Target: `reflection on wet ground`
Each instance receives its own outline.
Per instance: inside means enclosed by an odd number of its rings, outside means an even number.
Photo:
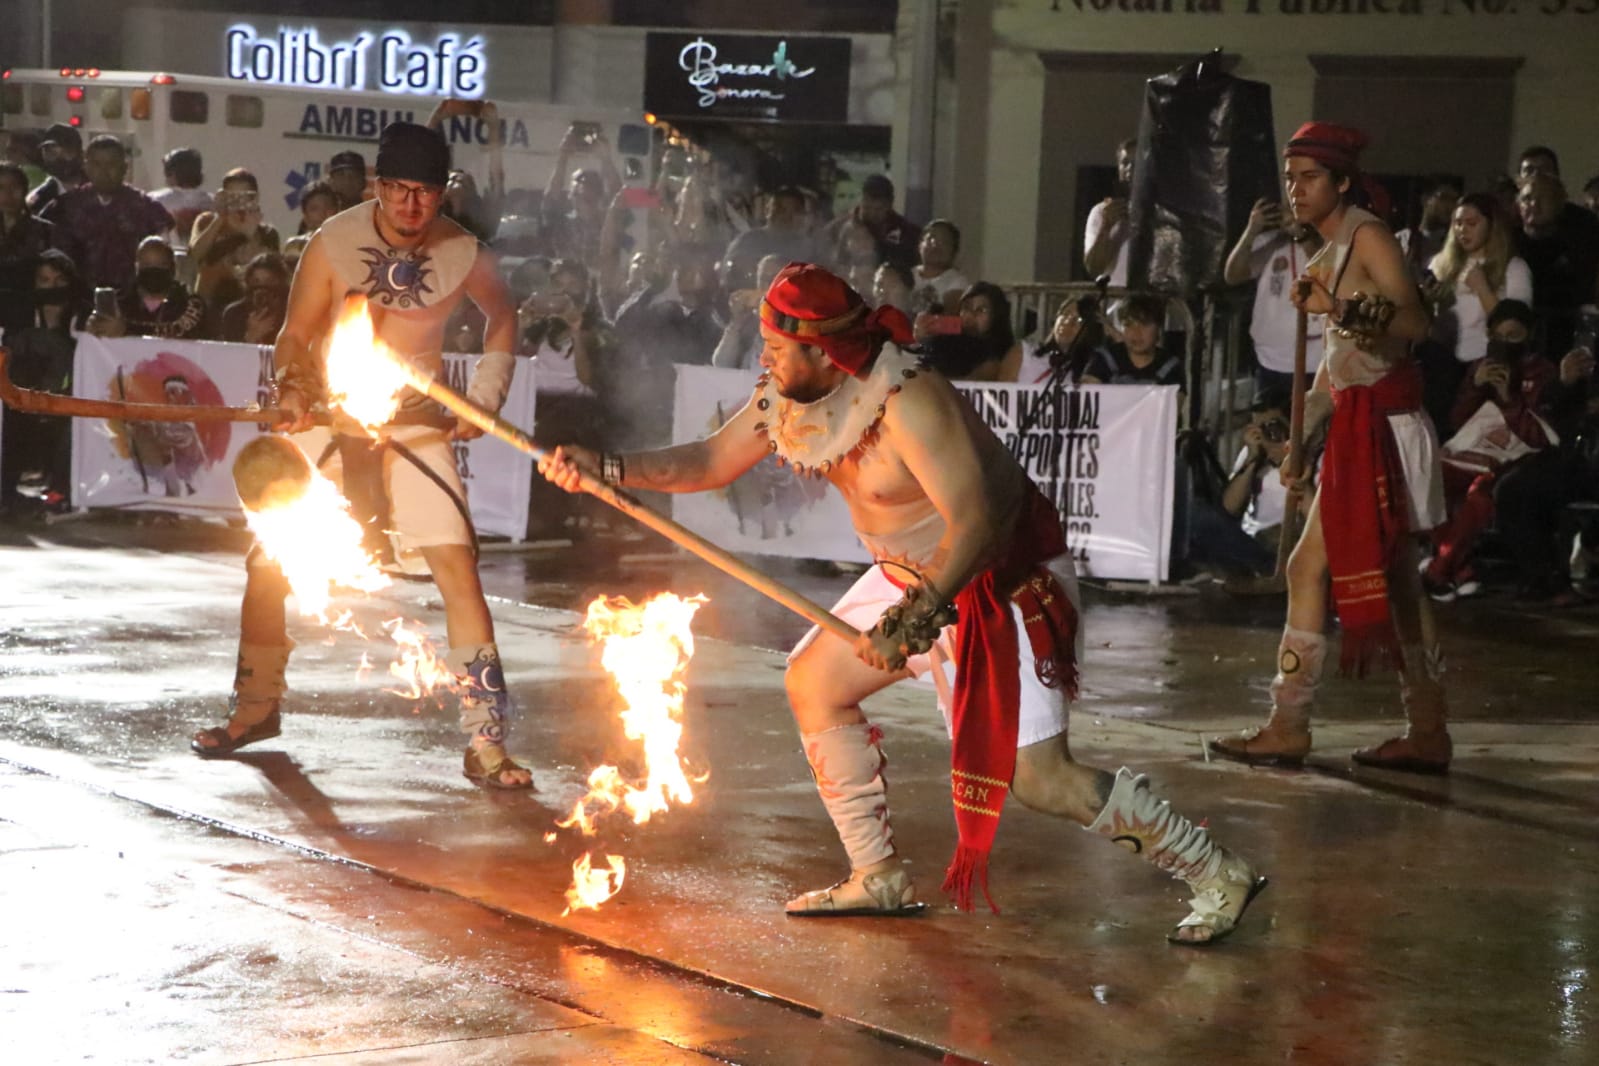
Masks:
[[[187,734],[220,715],[232,669],[239,568],[214,531],[93,521],[0,536],[5,618],[0,633],[0,867],[0,1029],[34,1062],[673,1062],[880,1063],[965,1059],[1001,1063],[1592,1063],[1598,737],[1593,615],[1533,616],[1501,603],[1457,603],[1443,610],[1459,763],[1451,777],[1430,781],[1348,768],[1347,752],[1394,729],[1398,698],[1391,681],[1329,682],[1310,770],[1293,774],[1205,762],[1198,738],[1261,718],[1281,606],[1209,595],[1090,595],[1085,692],[1072,723],[1079,759],[1149,772],[1167,796],[1252,857],[1274,880],[1233,941],[1206,952],[1170,948],[1160,937],[1182,910],[1182,887],[1073,827],[1016,807],[1007,810],[991,877],[1003,914],[934,911],[913,922],[791,923],[780,916],[783,899],[841,876],[841,860],[783,706],[781,655],[806,625],[650,539],[485,555],[484,569],[521,718],[512,747],[536,767],[538,794],[484,795],[462,781],[452,711],[412,705],[355,675],[360,643],[299,627],[283,736],[231,759],[203,763],[186,753]],[[626,756],[608,689],[567,612],[598,593],[639,595],[662,588],[710,594],[690,682],[689,755],[712,775],[695,802],[648,826],[605,831],[630,860],[625,892],[598,912],[561,918],[571,846],[542,840],[598,757]],[[928,691],[908,686],[868,704],[888,735],[897,843],[930,899],[953,844],[947,800],[948,748]],[[357,611],[370,620],[402,612],[442,627],[431,587],[410,584]],[[825,604],[851,577],[765,560],[761,566]]]

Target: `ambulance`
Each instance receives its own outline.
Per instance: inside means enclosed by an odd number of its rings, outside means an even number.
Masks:
[[[54,70],[12,68],[0,72],[0,130],[42,129],[63,122],[80,129],[85,143],[102,132],[116,135],[130,150],[129,184],[149,191],[165,185],[161,158],[172,149],[191,146],[202,153],[207,185],[214,191],[226,170],[244,166],[259,179],[263,216],[283,234],[298,229],[300,191],[323,176],[332,155],[349,149],[363,154],[370,172],[380,131],[391,121],[428,122],[438,98],[367,91],[329,90],[214,77],[62,67]],[[507,190],[545,188],[563,138],[573,123],[590,143],[602,132],[625,184],[646,194],[654,177],[653,162],[668,131],[646,122],[643,115],[545,104],[497,102]],[[453,115],[440,124],[452,147],[455,166],[469,171],[483,188],[489,173],[489,125],[477,115]],[[591,154],[581,153],[572,159],[575,166],[595,166]]]

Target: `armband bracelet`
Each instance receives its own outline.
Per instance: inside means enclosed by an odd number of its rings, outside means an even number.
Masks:
[[[625,468],[623,458],[620,454],[612,453],[603,453],[600,458],[601,470],[601,480],[608,485],[615,487],[621,486],[625,475]]]
[[[300,363],[290,363],[276,369],[273,376],[274,396],[280,395],[285,389],[300,392],[309,401],[313,401],[320,397],[322,390],[322,384],[320,376],[315,369]]]
[[[1369,295],[1358,292],[1351,297],[1338,302],[1333,315],[1333,323],[1340,335],[1362,341],[1368,341],[1386,332],[1397,310],[1394,302],[1380,295]]]
[[[901,601],[885,610],[875,628],[885,637],[899,642],[913,655],[927,652],[937,640],[941,631],[958,620],[958,612],[953,603],[941,601],[935,588],[928,584],[920,588],[907,589]]]

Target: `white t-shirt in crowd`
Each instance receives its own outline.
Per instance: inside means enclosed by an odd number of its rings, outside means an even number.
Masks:
[[[1267,465],[1259,473],[1259,491],[1253,494],[1240,520],[1242,531],[1251,536],[1281,525],[1286,508],[1287,488],[1282,484],[1278,467]],[[1246,447],[1241,450],[1230,475],[1235,476],[1242,471],[1249,459],[1250,449]]]
[[[1117,246],[1116,256],[1110,273],[1110,285],[1114,287],[1126,287],[1128,275],[1128,253],[1129,219],[1125,216],[1110,229],[1109,237]],[[1085,223],[1084,244],[1084,255],[1094,246],[1105,227],[1104,218],[1105,204],[1102,200],[1091,209]]]
[[[925,274],[922,266],[918,264],[913,268],[914,288],[918,290],[930,287],[937,295],[941,303],[945,302],[949,294],[953,291],[956,299],[971,285],[971,281],[957,269],[952,267],[931,278]]]
[[[1433,323],[1433,337],[1440,342],[1452,345],[1457,360],[1462,363],[1474,362],[1486,355],[1487,337],[1487,315],[1479,298],[1461,279],[1478,259],[1472,259],[1464,266],[1455,283],[1455,299],[1451,305],[1440,310]],[[1531,306],[1533,299],[1532,277],[1528,266],[1520,257],[1511,257],[1506,265],[1505,278],[1498,291],[1498,298],[1519,300]],[[1436,256],[1428,266],[1435,273],[1439,265]]]
[[[171,242],[175,251],[183,251],[187,249],[190,234],[194,220],[200,214],[214,209],[213,196],[208,192],[199,188],[166,187],[152,192],[150,197],[165,207],[177,223],[172,233]]]
[[[1281,229],[1261,233],[1250,246],[1250,275],[1258,278],[1250,331],[1258,363],[1262,368],[1279,373],[1292,373],[1298,313],[1290,301],[1291,285],[1302,273],[1309,257]],[[1306,353],[1307,375],[1314,375],[1323,358],[1324,316],[1311,314],[1308,318]]]
[[[576,370],[574,339],[568,335],[562,347],[553,347],[547,338],[542,340],[533,360],[535,390],[539,393],[567,395],[594,395],[593,390],[582,382]]]
[[[1023,339],[1021,343],[1022,351],[1016,382],[1024,385],[1041,384],[1049,378],[1052,368],[1048,357],[1040,354],[1040,344],[1030,339]]]

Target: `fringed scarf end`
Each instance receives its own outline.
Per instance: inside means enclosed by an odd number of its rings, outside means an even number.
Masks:
[[[951,897],[955,907],[968,912],[974,909],[974,885],[981,888],[985,900],[994,914],[1000,913],[990,894],[988,886],[988,865],[989,853],[961,845],[947,871],[942,890]]]

